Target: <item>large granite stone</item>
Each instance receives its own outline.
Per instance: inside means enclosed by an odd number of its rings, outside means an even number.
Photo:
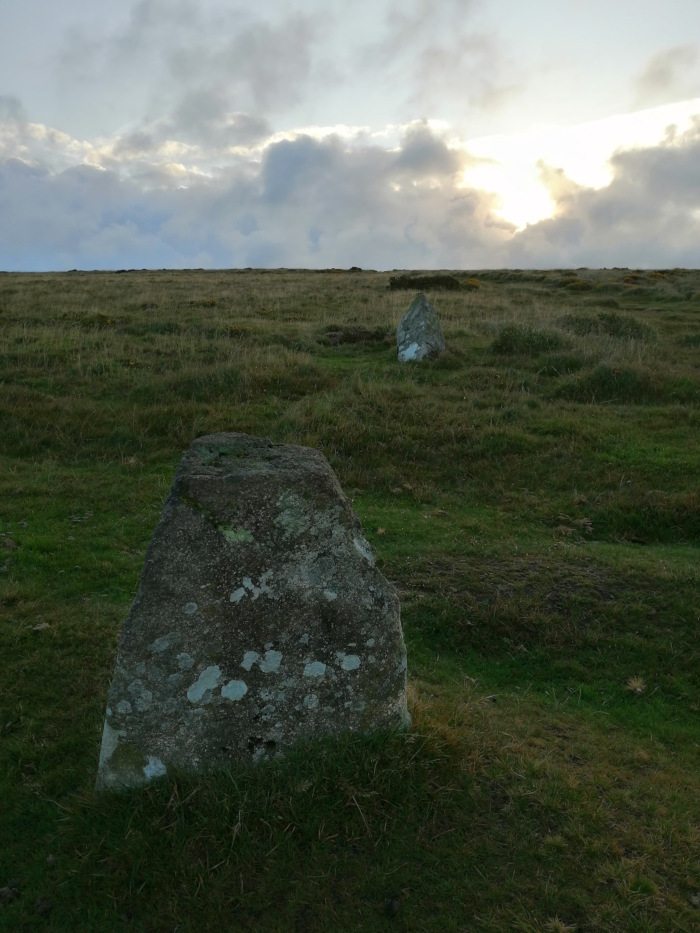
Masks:
[[[176,766],[199,772],[274,756],[293,746],[299,738],[402,727],[408,724],[406,701],[406,659],[397,594],[378,569],[357,517],[324,456],[315,449],[285,445],[242,434],[225,433],[195,439],[179,465],[159,523],[150,542],[139,590],[123,627],[113,680],[109,691],[96,788],[138,786]]]
[[[400,320],[397,330],[398,360],[402,362],[411,361],[420,361],[426,358],[434,357],[444,353],[446,348],[444,338],[439,320],[435,311],[425,294],[419,293],[407,311]]]

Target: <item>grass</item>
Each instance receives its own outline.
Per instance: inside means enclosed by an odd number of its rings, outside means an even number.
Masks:
[[[389,287],[390,275],[358,270],[0,274],[0,652],[0,889],[0,930],[198,931],[212,929],[283,931],[690,931],[700,929],[700,664],[698,634],[700,273],[692,270],[447,270],[462,287],[428,293],[441,319],[449,351],[435,362],[398,364],[393,333],[412,296]],[[354,503],[382,569],[400,591],[409,659],[410,733],[317,742],[269,766],[195,778],[186,773],[126,795],[93,795],[105,702],[119,637],[176,464],[193,437],[232,429],[322,448]]]

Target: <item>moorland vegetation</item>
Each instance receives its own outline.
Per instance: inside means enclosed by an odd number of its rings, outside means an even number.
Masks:
[[[700,616],[698,547],[700,543],[700,272],[689,270],[445,270],[461,287],[427,292],[441,320],[449,351],[437,361],[398,364],[394,329],[413,296],[389,285],[390,273],[353,271],[182,271],[0,275],[0,889],[0,930],[279,931],[688,931],[700,929]],[[399,589],[408,655],[412,729],[406,734],[324,741],[266,766],[197,778],[184,774],[125,795],[93,794],[105,703],[122,623],[135,594],[148,542],[182,453],[196,435],[231,429],[322,449],[354,504],[383,571]]]

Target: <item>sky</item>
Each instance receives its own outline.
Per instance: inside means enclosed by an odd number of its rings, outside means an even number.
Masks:
[[[631,267],[636,268],[700,267],[700,2],[694,0],[473,0],[265,0],[125,0],[120,5],[96,0],[0,0],[0,269],[23,272],[77,269],[250,267],[420,269]]]

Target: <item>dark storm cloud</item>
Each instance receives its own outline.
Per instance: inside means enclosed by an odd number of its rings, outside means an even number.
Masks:
[[[644,107],[652,106],[678,100],[692,98],[700,94],[700,59],[697,45],[687,44],[666,49],[652,56],[647,62],[644,70],[634,83],[636,93],[635,106]]]

